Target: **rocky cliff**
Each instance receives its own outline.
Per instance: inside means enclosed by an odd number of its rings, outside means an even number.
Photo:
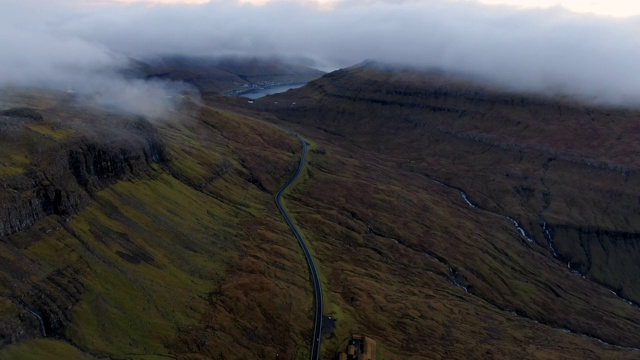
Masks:
[[[113,124],[108,130],[88,135],[78,134],[61,142],[47,142],[43,148],[38,150],[39,155],[18,174],[3,176],[0,183],[4,191],[1,196],[0,209],[0,237],[18,232],[28,228],[44,217],[52,214],[70,216],[86,205],[92,193],[111,183],[129,176],[134,177],[146,174],[152,164],[166,162],[166,155],[162,143],[150,124],[145,119],[132,119]],[[3,136],[21,136],[22,128],[17,128],[10,132],[5,132]],[[36,113],[32,109],[29,114]]]

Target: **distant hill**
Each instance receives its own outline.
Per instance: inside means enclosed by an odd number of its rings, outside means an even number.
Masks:
[[[228,95],[238,94],[245,91],[272,86],[288,84],[305,83],[321,76],[325,73],[304,65],[294,64],[276,59],[227,57],[219,58],[202,58],[178,56],[168,56],[136,63],[137,73],[148,78],[167,79],[177,81],[182,81],[192,84],[203,94],[212,93],[218,93]]]

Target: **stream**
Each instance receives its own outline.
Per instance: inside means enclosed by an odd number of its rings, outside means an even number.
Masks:
[[[523,239],[530,243],[539,243],[532,237],[526,231],[516,219],[487,210],[480,207],[473,202],[466,192],[459,188],[444,183],[434,179],[427,175],[421,174],[423,176],[433,182],[445,187],[458,191],[465,202],[470,207],[507,220],[511,222]],[[623,346],[610,343],[597,337],[566,328],[553,327],[561,331],[573,334],[591,339],[600,343],[617,348],[622,349],[636,351],[640,351],[640,348]],[[455,286],[462,289],[468,294],[472,296],[477,296],[468,291],[468,287],[461,284],[457,278],[455,269],[451,267],[448,263],[429,253],[423,253],[427,256],[434,259],[448,268],[450,282]],[[567,267],[569,271],[608,290],[614,295],[631,306],[636,308],[640,308],[637,304],[623,297],[614,290],[596,282],[590,279],[586,275],[571,267],[571,263],[567,262]],[[542,229],[543,233],[546,238],[549,250],[556,260],[561,260],[553,242],[553,238],[546,221],[543,221]],[[500,309],[520,318],[540,324],[540,322],[536,320],[507,309]],[[544,324],[546,327],[551,325]]]

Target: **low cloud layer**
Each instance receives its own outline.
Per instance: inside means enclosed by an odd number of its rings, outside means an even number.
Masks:
[[[138,87],[142,94],[146,86],[166,97],[167,84],[132,83],[114,75],[128,56],[143,58],[156,55],[175,54],[203,56],[244,55],[311,59],[317,67],[328,70],[355,64],[367,59],[426,68],[437,68],[470,75],[511,89],[547,93],[562,93],[606,104],[640,106],[640,17],[621,19],[573,13],[559,7],[540,10],[481,5],[470,1],[368,0],[343,0],[334,4],[330,9],[315,2],[291,1],[273,1],[263,6],[220,0],[198,5],[129,5],[61,0],[56,5],[36,0],[9,1],[9,5],[0,5],[8,20],[0,25],[0,42],[4,48],[0,60],[0,83],[41,84],[63,88],[69,85],[90,93],[104,87],[102,80],[112,81],[107,88]]]
[[[0,25],[0,85],[22,86],[46,88],[77,93],[80,101],[88,97],[88,103],[109,107],[115,110],[129,112],[153,118],[159,117],[173,107],[177,93],[191,90],[186,84],[157,81],[147,81],[124,76],[122,71],[130,66],[130,58],[98,41],[83,37],[79,34],[60,31],[75,16],[82,18],[90,14],[89,9],[77,8],[68,4],[59,8],[54,7],[49,3],[28,0],[22,4],[0,5],[0,10],[6,10],[6,21]]]

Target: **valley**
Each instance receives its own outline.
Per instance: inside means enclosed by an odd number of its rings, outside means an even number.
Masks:
[[[139,77],[154,80],[160,80],[183,81],[195,87],[201,94],[218,93],[226,95],[237,95],[250,94],[255,91],[266,91],[273,87],[294,87],[299,86],[322,75],[322,71],[306,66],[293,63],[278,59],[243,58],[230,56],[217,58],[193,57],[174,55],[144,61],[134,61],[129,72]]]
[[[71,139],[57,139],[65,130],[53,129],[56,111],[42,103],[29,103],[44,114],[43,128],[51,129],[46,138],[54,150],[42,149],[44,153],[62,157],[58,167],[47,167],[48,162],[30,160],[24,169],[32,176],[47,177],[49,183],[28,186],[12,203],[25,202],[40,206],[32,200],[42,187],[65,189],[63,198],[78,199],[73,205],[37,220],[35,225],[4,238],[2,255],[3,343],[19,343],[2,348],[2,358],[26,358],[58,348],[61,359],[74,350],[80,357],[147,358],[170,356],[200,356],[218,358],[228,353],[268,357],[277,353],[290,359],[307,352],[294,344],[304,342],[313,322],[311,288],[305,277],[306,266],[297,244],[291,241],[289,231],[277,212],[272,194],[295,169],[300,148],[296,139],[277,129],[230,114],[224,114],[187,104],[171,122],[141,125],[153,127],[165,157],[146,163],[144,154],[134,156],[142,163],[135,163],[132,158],[118,158],[130,145],[112,141],[120,133],[130,138],[131,128],[126,119],[124,129],[113,128],[113,120],[90,113],[92,124],[105,124],[110,133],[82,140],[87,148],[96,147],[96,158],[82,157],[87,165],[76,172],[87,176],[78,179],[66,174],[67,156],[74,154]],[[45,325],[47,340],[42,342],[39,323],[27,308],[40,315]],[[88,114],[82,109],[76,114],[63,114],[64,124],[76,115],[79,121]],[[126,170],[123,175],[116,173],[121,160]]]
[[[336,179],[320,182],[330,190],[308,190],[300,200],[305,209],[323,208],[320,204],[330,203],[342,211],[322,218],[334,218],[335,230],[316,236],[322,246],[334,245],[334,253],[355,253],[350,249],[369,248],[376,253],[376,263],[396,253],[396,249],[385,251],[369,239],[388,239],[387,247],[397,243],[441,260],[442,274],[450,279],[450,283],[502,310],[569,333],[581,334],[632,350],[638,345],[626,341],[633,332],[621,331],[618,340],[600,336],[608,332],[603,324],[615,318],[613,314],[596,316],[598,325],[591,325],[577,298],[595,290],[588,301],[593,308],[622,311],[630,316],[628,324],[635,323],[636,310],[632,296],[635,289],[631,266],[614,274],[615,263],[631,265],[625,260],[637,256],[629,250],[613,260],[606,238],[590,240],[603,243],[608,259],[589,255],[589,264],[582,263],[562,244],[570,240],[559,229],[563,221],[594,224],[616,221],[617,215],[626,220],[611,227],[633,229],[635,188],[633,145],[624,141],[625,128],[634,126],[638,114],[630,111],[586,109],[592,116],[591,124],[605,123],[596,119],[598,112],[612,118],[609,126],[610,140],[601,129],[589,134],[587,124],[577,117],[581,129],[567,130],[575,120],[570,116],[555,121],[545,114],[546,107],[578,116],[579,104],[536,98],[522,98],[510,106],[496,107],[501,102],[511,103],[509,95],[440,77],[382,70],[376,67],[357,66],[327,75],[304,88],[268,98],[256,103],[316,141],[332,144],[343,152],[339,170],[312,161],[317,179],[339,173],[342,186],[328,185]],[[368,322],[386,330],[394,327],[390,324],[380,325],[386,311],[380,311],[381,304],[391,305],[382,297],[389,285],[385,283],[373,291],[360,287],[374,316]],[[430,195],[449,192],[448,200],[474,210],[472,214],[452,211],[449,216],[435,217],[446,208],[429,200],[416,201],[427,188]],[[358,305],[346,305],[356,300],[352,288],[337,284],[342,309],[351,306],[355,317],[363,317]],[[622,195],[616,207],[603,206],[602,196],[614,188],[629,192]],[[609,147],[565,148],[588,143],[596,132]],[[351,188],[343,170],[355,163],[362,163],[350,180],[362,185]],[[512,240],[501,245],[493,231],[508,232]],[[378,339],[388,336],[387,332],[373,333],[367,327],[358,329]],[[616,245],[628,248],[636,245],[630,237]],[[594,268],[607,268],[608,280],[604,280]],[[379,281],[391,272],[385,270],[384,275],[360,275]],[[509,262],[491,265],[493,259],[508,256]],[[467,349],[461,353],[481,358],[485,355]],[[388,318],[415,319],[415,315],[404,314]],[[514,260],[525,268],[518,270],[507,264]],[[429,333],[434,330],[422,327],[411,333]],[[320,221],[319,217],[308,215],[310,225]],[[371,178],[361,179],[369,172],[381,172]],[[517,255],[513,251],[521,247],[529,250]],[[475,248],[466,253],[459,244]],[[440,353],[443,358],[457,357],[446,352]],[[479,221],[478,228],[470,227],[472,221]],[[453,341],[452,345],[461,346],[465,341]],[[409,191],[404,189],[412,182],[416,185]],[[563,126],[563,133],[550,126]],[[501,112],[489,116],[491,108]],[[384,180],[384,186],[370,186]],[[326,194],[337,194],[327,201]],[[367,264],[365,258],[354,263]],[[533,118],[528,107],[538,114]],[[499,135],[494,130],[512,133]],[[569,138],[553,140],[566,134]],[[456,244],[454,250],[445,243]],[[605,294],[606,300],[594,294]],[[419,205],[423,211],[412,210]]]
[[[639,229],[638,152],[634,135],[639,112],[630,109],[591,106],[571,100],[508,92],[438,73],[410,71],[366,63],[326,74],[298,89],[253,100],[201,91],[202,99],[184,96],[176,109],[156,120],[89,106],[78,106],[67,92],[4,89],[0,120],[2,200],[0,230],[0,358],[12,359],[60,358],[159,359],[255,358],[280,359],[336,358],[353,334],[364,334],[375,346],[376,359],[481,359],[504,358],[543,359],[633,359],[640,356],[640,302],[636,242]],[[319,335],[323,313],[335,321],[335,329]]]

